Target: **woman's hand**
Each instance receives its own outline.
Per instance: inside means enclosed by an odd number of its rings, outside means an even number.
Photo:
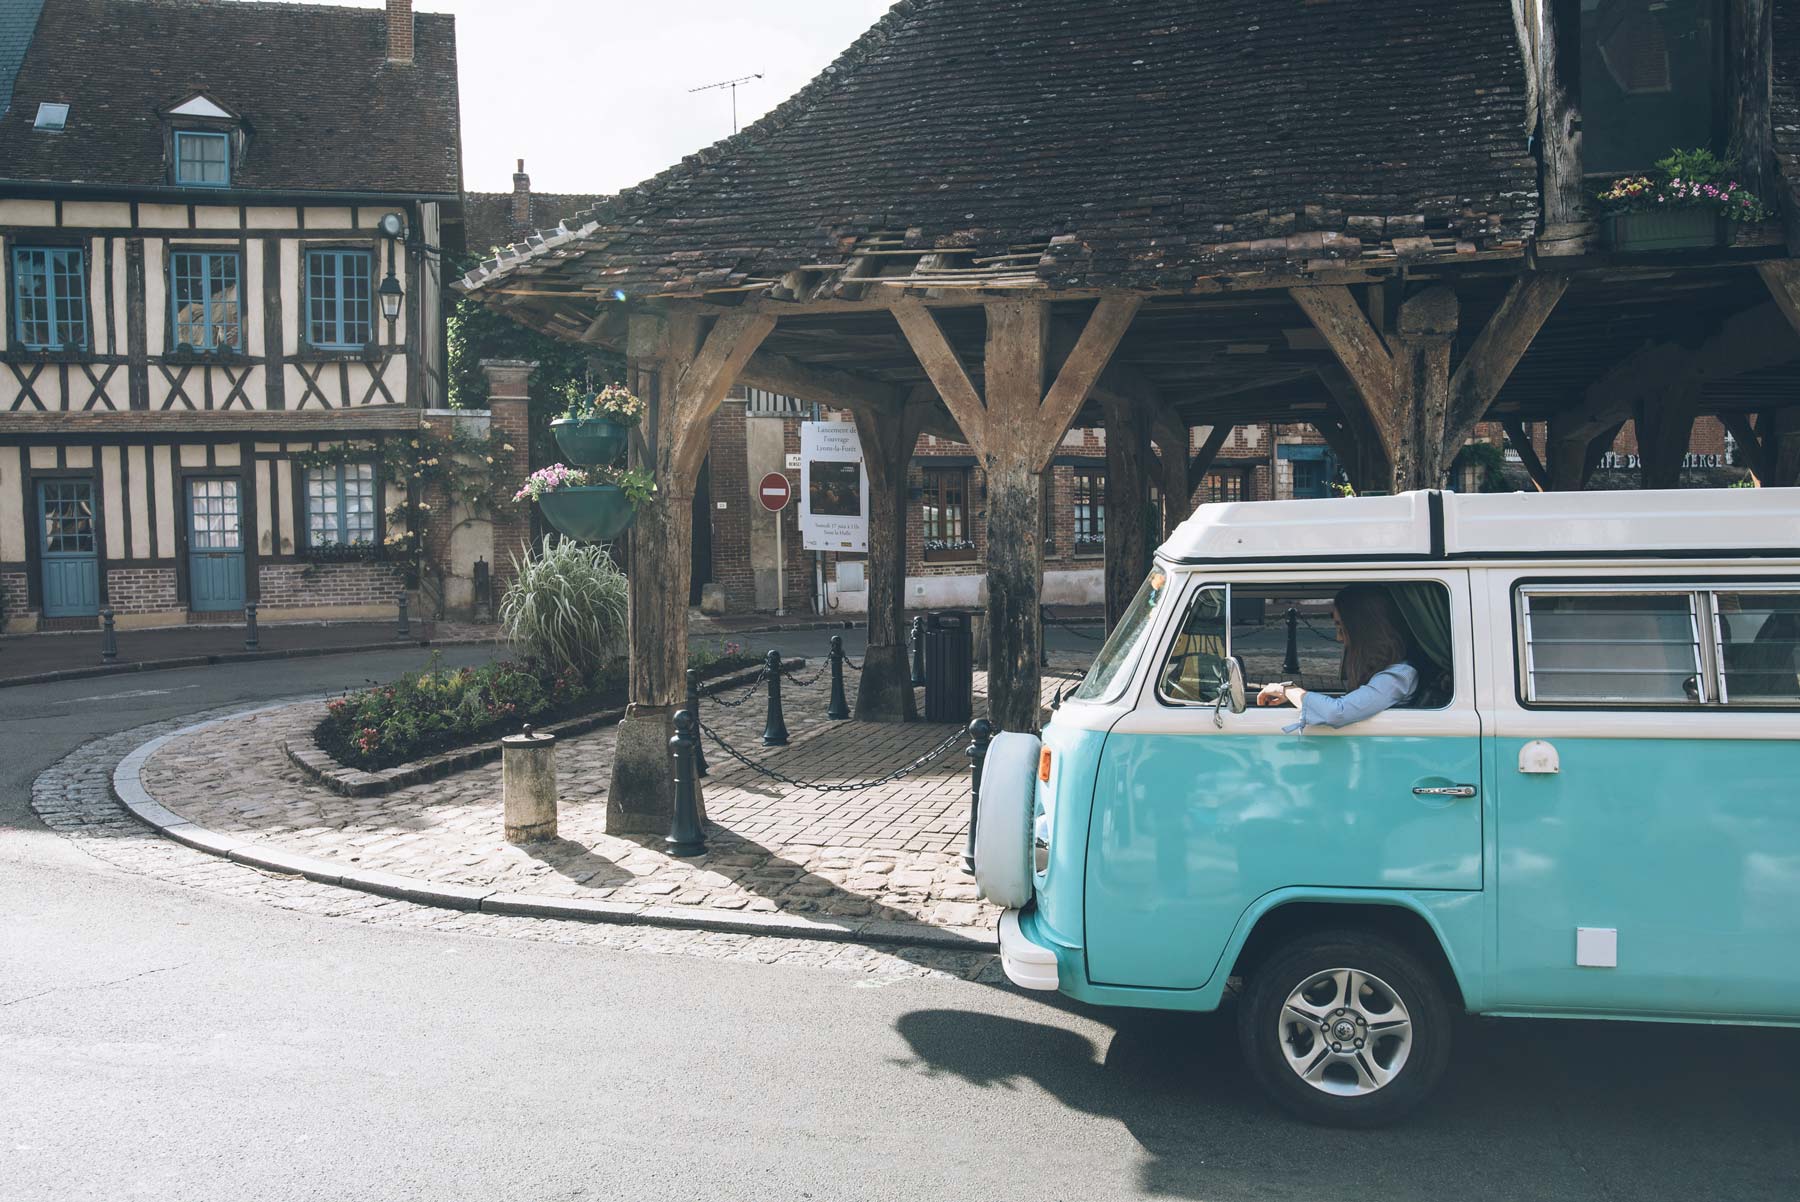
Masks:
[[[1268,707],[1291,705],[1298,709],[1306,691],[1290,682],[1279,682],[1265,685],[1257,692],[1256,703],[1259,707]]]

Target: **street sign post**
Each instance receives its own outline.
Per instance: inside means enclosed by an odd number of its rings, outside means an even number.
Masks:
[[[757,496],[761,505],[775,516],[776,585],[777,591],[775,615],[785,616],[784,559],[781,511],[787,506],[792,497],[792,488],[785,474],[771,471],[762,478],[757,487]]]

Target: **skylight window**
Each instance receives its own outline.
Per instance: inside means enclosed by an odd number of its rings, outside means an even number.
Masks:
[[[40,102],[34,122],[34,129],[49,132],[62,132],[65,127],[70,108],[67,103]]]

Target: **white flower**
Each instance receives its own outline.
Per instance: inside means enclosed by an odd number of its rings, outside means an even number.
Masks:
[[[514,451],[514,447],[508,443],[502,443],[502,450],[505,452],[510,452]]]

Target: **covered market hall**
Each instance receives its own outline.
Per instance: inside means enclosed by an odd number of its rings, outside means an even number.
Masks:
[[[630,797],[650,830],[667,814],[666,746],[685,685],[692,498],[712,415],[733,386],[764,388],[852,413],[870,485],[868,650],[855,713],[873,721],[912,717],[903,621],[907,462],[922,431],[966,443],[985,472],[989,717],[1002,729],[1038,726],[1043,475],[1071,425],[1104,427],[1107,464],[1106,593],[1111,614],[1135,591],[1157,541],[1149,490],[1184,499],[1235,425],[1254,421],[1314,426],[1363,493],[1437,487],[1479,422],[1501,423],[1539,489],[1581,489],[1622,423],[1635,422],[1645,487],[1673,486],[1697,415],[1718,416],[1763,486],[1800,484],[1800,9],[1761,0],[1448,0],[1428,5],[1390,0],[903,0],[807,87],[749,128],[481,263],[457,287],[539,332],[626,354],[630,386],[651,405],[631,452],[659,486],[629,532],[632,708],[621,731],[610,798]],[[1662,237],[1615,217],[1597,199],[1616,178],[1646,173],[1672,149],[1712,147],[1754,204]]]

